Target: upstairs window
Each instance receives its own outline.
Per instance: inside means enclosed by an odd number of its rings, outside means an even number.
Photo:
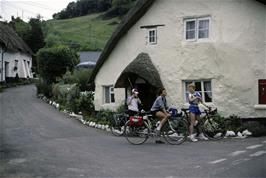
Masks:
[[[188,41],[195,41],[203,39],[209,39],[210,27],[210,18],[208,17],[203,18],[187,19],[184,21],[185,27],[185,40]]]
[[[190,80],[192,81],[184,81],[185,93],[185,99],[187,103],[188,101],[188,94],[189,96],[188,86],[190,83],[194,83],[196,87],[195,91],[200,93],[202,97],[204,103],[205,102],[212,102],[212,88],[211,81],[209,80],[205,80],[199,81],[201,80],[194,80],[196,81]]]
[[[104,101],[106,102],[104,103],[115,103],[114,88],[113,86],[105,86],[104,89],[105,97]]]
[[[155,28],[151,29],[148,29],[148,43],[151,44],[157,44],[157,29]]]

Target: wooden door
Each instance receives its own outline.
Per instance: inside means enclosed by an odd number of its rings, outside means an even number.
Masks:
[[[266,80],[259,80],[259,104],[266,104]]]

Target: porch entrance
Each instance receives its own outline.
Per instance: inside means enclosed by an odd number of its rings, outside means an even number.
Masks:
[[[157,70],[153,64],[148,54],[144,53],[142,53],[138,55],[136,59],[127,66],[121,74],[117,81],[116,80],[115,88],[125,88],[126,94],[126,96],[125,101],[131,94],[131,90],[134,88],[138,89],[139,93],[139,96],[142,102],[144,111],[145,110],[150,110],[151,107],[156,98],[156,95],[159,88],[163,86],[161,81],[160,76]]]

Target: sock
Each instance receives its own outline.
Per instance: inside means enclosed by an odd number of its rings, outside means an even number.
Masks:
[[[161,123],[160,121],[160,123],[157,127],[156,129],[159,131],[160,131],[162,126]]]

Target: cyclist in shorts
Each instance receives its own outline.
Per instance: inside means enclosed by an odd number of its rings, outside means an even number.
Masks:
[[[192,142],[196,142],[198,141],[193,134],[194,126],[196,126],[200,118],[201,112],[198,105],[201,103],[206,107],[209,107],[202,102],[202,98],[200,93],[195,91],[196,86],[194,85],[196,84],[192,83],[188,85],[189,95],[188,94],[188,99],[190,106],[189,105],[190,118],[189,135],[189,137]],[[209,139],[202,134],[204,133],[200,133],[198,136],[199,139],[203,140],[207,140]]]
[[[157,137],[157,139],[155,143],[160,144],[164,143],[160,138],[160,134],[162,126],[165,124],[170,117],[171,116],[167,110],[167,103],[166,98],[165,98],[167,94],[165,88],[161,88],[160,90],[159,88],[158,96],[153,105],[151,109],[151,111],[154,117],[159,119],[160,121],[160,122],[156,129]]]

